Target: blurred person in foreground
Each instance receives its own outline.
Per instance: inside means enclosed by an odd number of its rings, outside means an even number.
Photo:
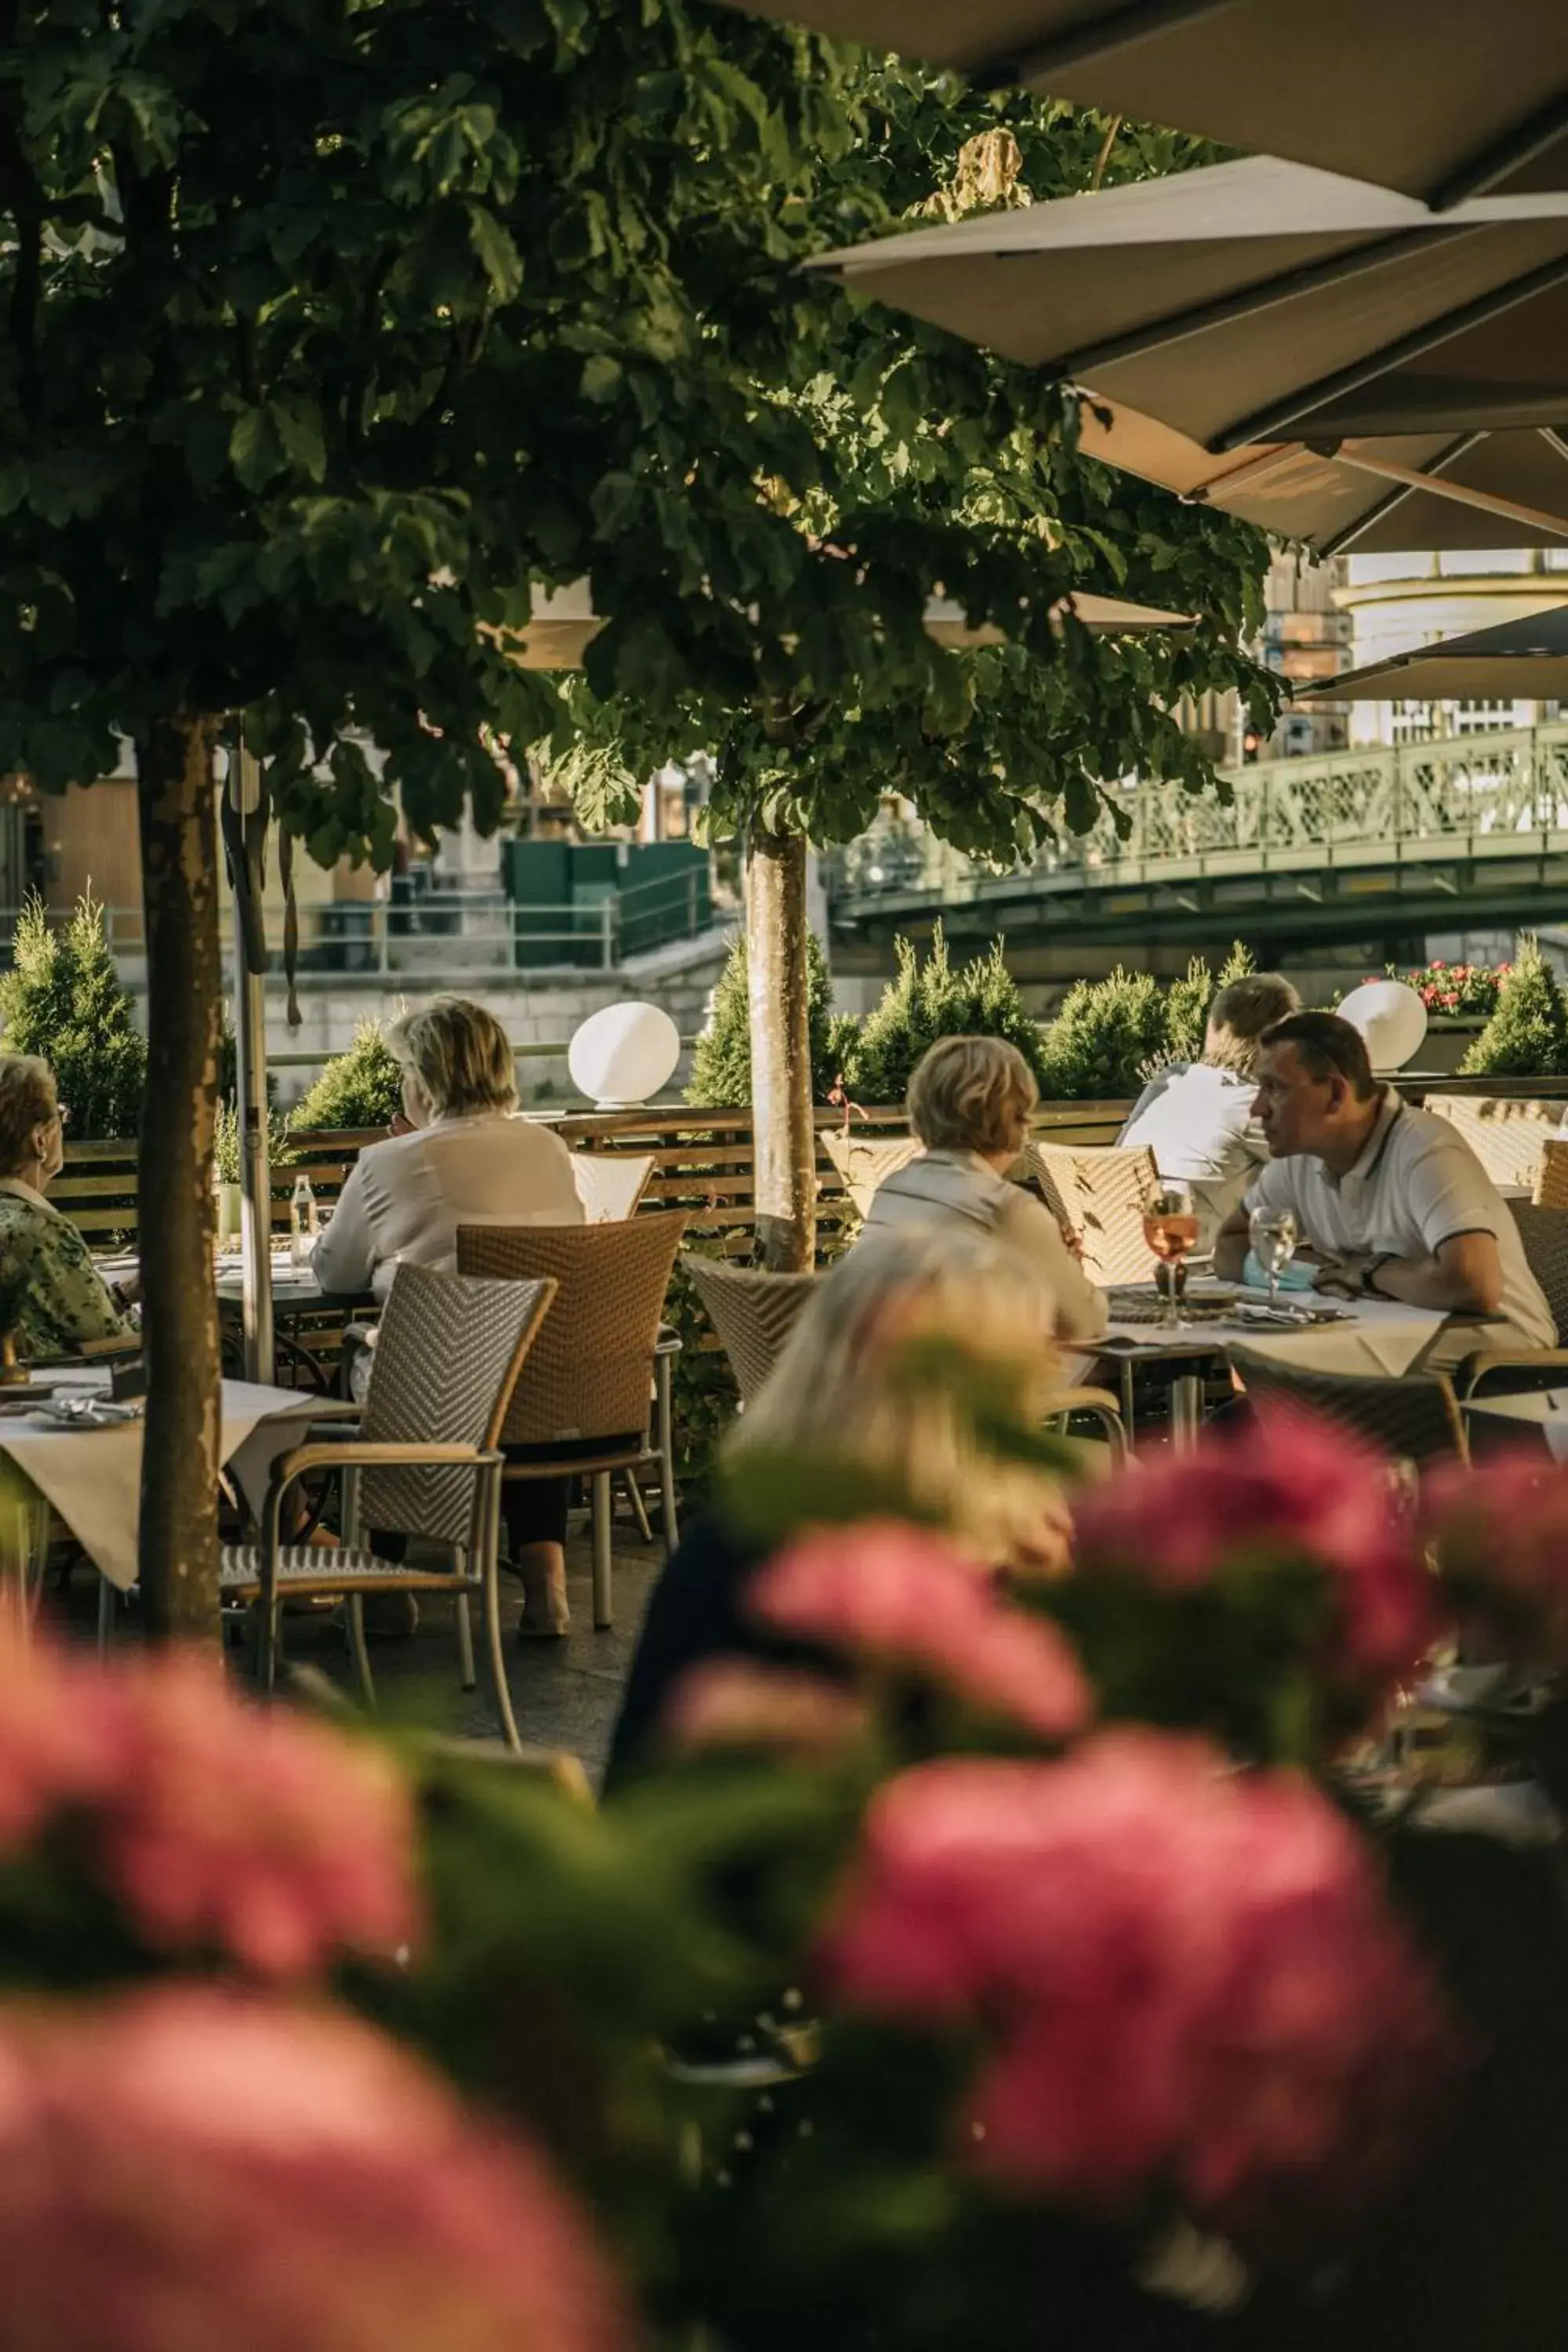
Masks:
[[[910,1349],[928,1341],[961,1349],[968,1361],[1005,1394],[1007,1416],[1021,1427],[1036,1427],[1061,1386],[1060,1359],[1043,1337],[1050,1295],[1037,1272],[984,1232],[924,1225],[899,1233],[870,1234],[830,1271],[804,1311],[768,1382],[724,1439],[718,1505],[689,1528],[654,1589],[632,1663],[612,1744],[607,1780],[612,1783],[642,1763],[674,1685],[697,1663],[720,1655],[784,1664],[803,1662],[803,1652],[752,1622],[746,1612],[748,1585],[761,1566],[784,1540],[810,1522],[814,1478],[858,1480],[868,1509],[879,1498],[901,1498],[907,1508],[939,1524],[978,1562],[1019,1574],[1058,1574],[1067,1563],[1071,1532],[1062,1489],[1047,1472],[987,1449],[965,1407],[962,1367],[910,1380]],[[749,1481],[773,1485],[773,1466],[794,1460],[799,1477],[795,1525],[770,1538],[739,1523],[748,1517]],[[895,1515],[898,1499],[883,1499],[878,1516]]]
[[[1197,1062],[1174,1061],[1159,1070],[1144,1087],[1117,1139],[1118,1147],[1152,1149],[1160,1178],[1190,1186],[1198,1215],[1197,1251],[1211,1251],[1216,1235],[1270,1154],[1254,1108],[1259,1042],[1265,1030],[1301,1009],[1296,989],[1279,973],[1260,973],[1244,976],[1218,992],[1210,1006],[1203,1054]]]
[[[584,1221],[567,1149],[557,1135],[519,1116],[512,1049],[502,1027],[485,1006],[457,996],[440,996],[395,1023],[386,1042],[403,1069],[403,1116],[390,1138],[363,1150],[312,1255],[312,1270],[324,1291],[348,1295],[372,1289],[384,1300],[399,1261],[448,1268],[456,1265],[456,1234],[458,1224],[578,1224]]]
[[[1241,1276],[1248,1247],[1248,1215],[1257,1209],[1293,1212],[1300,1239],[1296,1260],[1311,1270],[1313,1287],[1334,1297],[1391,1300],[1464,1318],[1487,1319],[1484,1335],[1474,1319],[1442,1328],[1420,1359],[1420,1370],[1450,1368],[1481,1347],[1553,1347],[1557,1337],[1548,1303],[1530,1270],[1513,1215],[1470,1147],[1448,1121],[1405,1103],[1394,1087],[1374,1080],[1363,1038],[1351,1024],[1329,1013],[1297,1013],[1264,1032],[1258,1063],[1256,1107],[1272,1157],[1227,1220],[1215,1244],[1215,1271],[1227,1279]]]
[[[138,1340],[138,1331],[125,1312],[132,1294],[110,1290],[95,1267],[85,1237],[44,1196],[63,1165],[66,1108],[58,1103],[53,1072],[40,1057],[0,1053],[0,1270],[20,1259],[26,1264],[27,1279],[14,1328],[20,1354],[44,1360],[73,1356],[92,1343]]]
[[[906,1105],[911,1129],[923,1148],[920,1156],[885,1180],[874,1194],[864,1223],[867,1240],[896,1229],[924,1227],[944,1234],[974,1232],[990,1235],[1032,1267],[1047,1296],[1047,1328],[1064,1344],[1082,1344],[1102,1337],[1109,1315],[1105,1297],[1086,1276],[1057,1217],[1038,1198],[1007,1178],[1025,1148],[1029,1117],[1039,1099],[1037,1081],[1022,1054],[1008,1042],[986,1035],[941,1038],[921,1058],[910,1080]]]
[[[312,1255],[312,1268],[324,1292],[353,1294],[369,1288],[384,1300],[400,1262],[454,1268],[458,1225],[577,1225],[585,1222],[567,1147],[545,1127],[518,1117],[513,1053],[500,1022],[481,1004],[444,995],[395,1023],[387,1042],[403,1068],[404,1130],[363,1150]],[[520,1634],[555,1638],[570,1631],[563,1554],[571,1483],[564,1477],[507,1481],[502,1491],[509,1564],[524,1587]],[[386,1618],[398,1628],[416,1622],[416,1613],[401,1595]]]

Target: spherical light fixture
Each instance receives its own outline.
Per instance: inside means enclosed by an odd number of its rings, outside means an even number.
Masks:
[[[601,1109],[634,1108],[643,1104],[667,1086],[679,1062],[681,1043],[674,1021],[659,1005],[630,1001],[607,1005],[589,1017],[574,1033],[567,1054],[572,1082]]]

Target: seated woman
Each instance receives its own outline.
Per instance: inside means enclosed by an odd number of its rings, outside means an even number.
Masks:
[[[940,1040],[922,1056],[910,1085],[906,1106],[911,1129],[924,1148],[921,1156],[880,1184],[865,1219],[867,1235],[910,1225],[937,1225],[946,1232],[969,1228],[991,1234],[1034,1266],[1049,1296],[1047,1326],[1063,1343],[1081,1343],[1100,1338],[1107,1325],[1107,1301],[1079,1266],[1058,1222],[1040,1200],[1006,1178],[1024,1149],[1029,1117],[1038,1099],[1037,1082],[1020,1051],[994,1037],[954,1036]]]
[[[1146,1085],[1118,1139],[1119,1146],[1151,1148],[1161,1177],[1191,1185],[1198,1217],[1198,1249],[1205,1254],[1270,1154],[1253,1108],[1259,1041],[1266,1029],[1300,1009],[1296,989],[1279,974],[1258,972],[1233,982],[1217,993],[1209,1011],[1204,1053],[1198,1063],[1170,1063]]]
[[[26,1290],[15,1329],[19,1353],[45,1360],[79,1354],[90,1343],[122,1341],[134,1344],[140,1335],[124,1311],[124,1296],[111,1293],[94,1266],[87,1244],[77,1228],[45,1199],[46,1190],[62,1169],[65,1108],[58,1103],[54,1076],[44,1060],[29,1055],[0,1054],[0,1271],[21,1255],[29,1263]]]
[[[829,1458],[864,1472],[869,1486],[893,1483],[915,1509],[939,1521],[996,1568],[1050,1574],[1066,1562],[1069,1524],[1059,1487],[1040,1471],[984,1452],[951,1385],[932,1381],[912,1391],[899,1371],[912,1339],[947,1338],[1012,1375],[1014,1412],[1026,1424],[1043,1417],[1061,1378],[1057,1352],[1041,1339],[1050,1301],[1040,1276],[1004,1244],[981,1231],[927,1224],[866,1237],[834,1267],[805,1307],[768,1382],[728,1435],[721,1457],[728,1485],[742,1494],[748,1457],[799,1450],[804,1461]],[[657,1746],[658,1722],[671,1691],[689,1667],[718,1654],[792,1664],[800,1654],[751,1622],[746,1612],[746,1591],[768,1548],[729,1525],[721,1504],[690,1528],[655,1587],[637,1645],[612,1744],[607,1781],[623,1779]]]
[[[479,1003],[445,995],[395,1023],[387,1040],[404,1069],[403,1103],[406,1129],[363,1150],[312,1255],[312,1268],[324,1291],[347,1295],[370,1289],[384,1299],[400,1261],[453,1268],[459,1224],[575,1225],[585,1222],[566,1146],[549,1129],[518,1116],[512,1049],[498,1020]],[[520,1632],[554,1636],[569,1631],[563,1549],[571,1482],[565,1478],[509,1481],[502,1496],[510,1565],[524,1585],[525,1604]]]
[[[315,1245],[311,1266],[324,1291],[347,1295],[372,1289],[384,1300],[399,1261],[448,1268],[455,1266],[458,1224],[577,1224],[584,1221],[567,1147],[546,1128],[516,1117],[517,1100],[512,1049],[500,1024],[485,1007],[463,998],[444,996],[396,1022],[387,1044],[404,1068],[403,1103],[407,1129],[363,1150],[349,1177],[330,1223]]]

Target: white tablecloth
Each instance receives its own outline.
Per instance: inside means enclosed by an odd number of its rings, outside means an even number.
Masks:
[[[1345,1303],[1345,1319],[1296,1330],[1259,1328],[1228,1319],[1194,1322],[1170,1328],[1153,1324],[1110,1324],[1108,1339],[1142,1354],[1175,1356],[1221,1352],[1233,1344],[1310,1370],[1399,1376],[1412,1368],[1447,1319],[1441,1313],[1387,1301],[1359,1300]]]
[[[106,1578],[122,1591],[136,1581],[143,1425],[140,1419],[106,1428],[71,1428],[20,1418],[0,1420],[0,1450],[53,1507]],[[227,1380],[223,1382],[220,1454],[253,1508],[260,1507],[277,1457],[300,1442],[321,1401],[292,1391]]]

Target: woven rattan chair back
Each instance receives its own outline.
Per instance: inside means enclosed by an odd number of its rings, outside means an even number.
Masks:
[[[1534,1188],[1542,1146],[1554,1136],[1563,1109],[1561,1103],[1537,1099],[1457,1096],[1436,1093],[1426,1096],[1425,1108],[1447,1119],[1470,1146],[1495,1183]]]
[[[549,1318],[531,1356],[527,1379],[516,1389],[501,1435],[507,1444],[580,1444],[589,1452],[592,1441],[647,1431],[655,1351],[671,1271],[685,1225],[684,1214],[666,1212],[637,1216],[618,1223],[580,1226],[458,1227],[457,1240],[458,1268],[464,1273],[521,1281],[553,1278],[559,1288]]]
[[[580,1152],[571,1154],[572,1174],[588,1224],[625,1221],[635,1213],[651,1178],[655,1163],[653,1154],[594,1154]]]
[[[711,1257],[689,1253],[680,1263],[714,1328],[735,1375],[742,1405],[749,1404],[767,1381],[802,1312],[818,1287],[820,1277],[814,1274],[773,1274],[731,1265]]]
[[[450,1443],[489,1448],[496,1445],[521,1368],[551,1307],[554,1293],[552,1282],[481,1279],[416,1265],[401,1265],[379,1323],[360,1436],[366,1442],[409,1444]],[[476,1475],[471,1468],[427,1466],[366,1468],[360,1476],[359,1517],[365,1526],[448,1543],[469,1542]]]
[[[1516,1202],[1510,1202],[1522,1241],[1527,1262],[1549,1305],[1557,1329],[1557,1345],[1568,1347],[1568,1209]]]
[[[1082,1150],[1032,1141],[1026,1146],[1025,1164],[1038,1181],[1054,1213],[1083,1235],[1082,1263],[1085,1273],[1100,1286],[1152,1280],[1154,1261],[1143,1234],[1143,1204],[1159,1180],[1153,1154],[1148,1148]]]
[[[1462,1420],[1450,1380],[1442,1373],[1408,1373],[1400,1377],[1321,1372],[1284,1364],[1259,1351],[1232,1346],[1226,1351],[1250,1400],[1293,1407],[1343,1426],[1396,1462],[1421,1464],[1456,1454],[1465,1459],[1468,1449]]]
[[[880,1184],[921,1155],[923,1147],[913,1135],[887,1138],[866,1138],[832,1130],[824,1135],[822,1140],[861,1219],[868,1214],[870,1202]]]
[[[1568,1211],[1568,1141],[1551,1138],[1542,1144],[1535,1179],[1533,1200],[1536,1206],[1552,1211]]]

